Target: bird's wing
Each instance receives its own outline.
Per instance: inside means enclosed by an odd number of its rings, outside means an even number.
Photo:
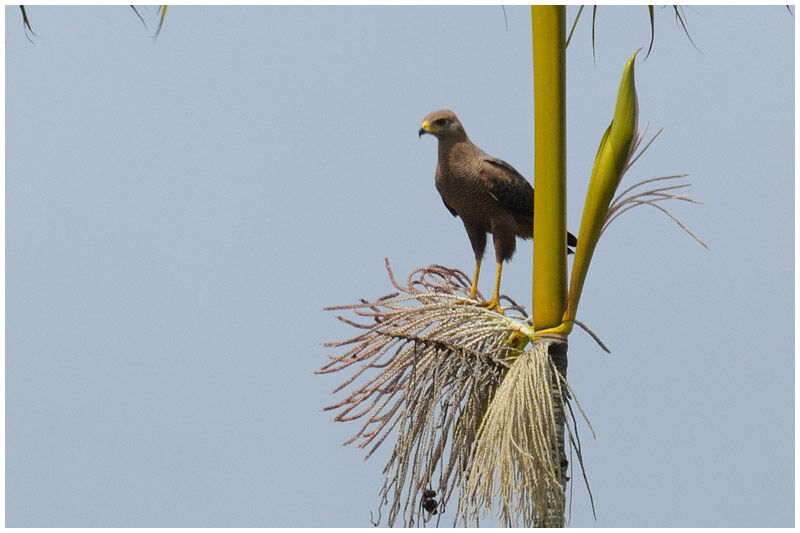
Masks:
[[[457,215],[457,212],[449,205],[447,203],[442,196],[442,200],[445,206],[454,217],[458,216]]]
[[[445,206],[448,210],[454,217],[458,216],[456,210],[447,203],[444,197],[444,195],[439,185],[439,180],[440,170],[437,165],[437,168],[435,178],[436,187]]]
[[[486,186],[489,193],[502,207],[515,214],[529,218],[533,217],[534,203],[534,189],[530,184],[516,169],[506,162],[484,154],[481,161],[480,176]]]

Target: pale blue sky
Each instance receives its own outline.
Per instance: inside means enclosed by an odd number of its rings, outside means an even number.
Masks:
[[[330,353],[320,344],[352,333],[321,308],[392,292],[382,264],[387,255],[400,279],[415,267],[436,263],[472,271],[472,253],[462,225],[445,210],[433,186],[435,141],[416,137],[422,116],[443,106],[456,110],[473,141],[533,179],[530,16],[528,7],[507,6],[508,30],[500,7],[379,8],[171,7],[158,41],[151,39],[155,8],[144,10],[148,31],[128,7],[34,8],[28,8],[36,37],[27,42],[17,7],[6,7],[6,517],[8,526],[368,526],[382,480],[383,454],[364,463],[361,451],[339,446],[355,429],[321,412],[339,378],[312,375]],[[707,252],[656,210],[635,209],[615,223],[599,243],[578,314],[614,352],[609,357],[579,330],[570,339],[569,378],[598,435],[594,441],[582,425],[585,458],[598,514],[594,522],[583,485],[573,488],[572,526],[791,526],[794,522],[794,19],[783,6],[756,8],[687,8],[686,15],[695,50],[667,9],[656,9],[656,39],[651,57],[636,64],[641,123],[666,130],[622,183],[673,173],[691,173],[691,195],[706,206],[675,205],[673,211],[709,244]],[[646,7],[602,8],[597,12],[596,65],[592,63],[590,13],[580,22],[568,51],[568,221],[576,232],[595,149],[611,116],[622,66],[633,50],[650,42]],[[503,292],[529,305],[531,244],[527,241],[504,271]],[[481,279],[482,291],[491,289],[491,267]]]

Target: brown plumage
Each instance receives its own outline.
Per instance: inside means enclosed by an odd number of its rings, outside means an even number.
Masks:
[[[471,142],[456,115],[451,110],[439,110],[429,114],[424,118],[419,132],[419,136],[428,133],[438,138],[438,161],[435,176],[435,183],[445,205],[452,215],[461,218],[473,248],[477,265],[469,298],[475,298],[481,261],[486,247],[487,233],[492,233],[497,264],[497,273],[493,299],[480,305],[502,312],[499,303],[499,287],[503,262],[510,260],[516,250],[516,236],[526,239],[533,237],[534,189],[527,180],[508,163],[490,156]],[[568,232],[567,244],[574,246],[578,240]]]

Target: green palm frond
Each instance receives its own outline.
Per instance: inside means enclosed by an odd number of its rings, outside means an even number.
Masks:
[[[698,52],[702,53],[693,40],[689,32],[685,19],[685,15],[683,7],[675,5],[674,4],[673,8],[676,20],[679,23],[690,42]]]
[[[701,53],[701,51],[694,42],[688,30],[685,13],[682,7],[674,4],[672,7],[677,21],[693,46]],[[654,44],[655,30],[655,9],[653,5],[647,5],[650,25],[650,41],[645,58],[649,57]],[[598,6],[594,5],[592,9],[592,46],[593,60],[596,64],[596,23]],[[581,13],[583,6],[581,6],[573,24],[572,30],[569,32],[571,37]],[[570,39],[568,37],[567,45]]]
[[[592,10],[592,46],[593,62],[596,66],[595,44],[596,42],[595,34],[596,26],[596,22],[597,6],[595,5]]]
[[[29,31],[32,36],[38,36],[32,29],[27,13],[25,5],[19,5],[22,14],[23,20],[23,26],[25,30],[25,35],[29,42],[33,43],[33,41],[28,34]]]
[[[581,5],[579,8],[578,13],[577,13],[572,25],[568,36],[565,45],[565,49],[569,44],[579,19],[585,6]]]
[[[163,27],[167,10],[167,5],[162,5],[159,9],[159,10],[161,14],[158,27],[156,32],[155,37],[158,37]]]
[[[136,15],[142,23],[145,28],[147,27],[146,23],[144,19],[141,15],[138,10],[134,5],[130,5],[130,6]]]
[[[651,37],[650,42],[647,53],[645,57],[645,61],[648,58],[653,46],[654,40],[655,23],[654,18],[654,5],[648,5],[649,16],[651,29]]]

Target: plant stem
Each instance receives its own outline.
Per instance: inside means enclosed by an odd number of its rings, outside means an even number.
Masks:
[[[533,51],[535,142],[535,169],[533,287],[532,307],[535,330],[560,326],[566,306],[567,285],[566,234],[566,62],[565,54],[566,19],[564,6],[531,6]],[[561,394],[556,376],[551,384],[556,430],[561,491],[553,496],[561,501],[552,501],[542,527],[564,527],[566,475],[566,459],[564,437],[565,414],[555,396]],[[559,372],[566,378],[567,366],[567,342],[543,341],[548,344],[548,353]]]
[[[534,92],[535,148],[535,169],[533,287],[533,301],[532,305],[534,325],[536,330],[560,326],[566,305],[567,284],[566,279],[566,166],[565,49],[566,27],[565,6],[531,6],[532,24]]]

